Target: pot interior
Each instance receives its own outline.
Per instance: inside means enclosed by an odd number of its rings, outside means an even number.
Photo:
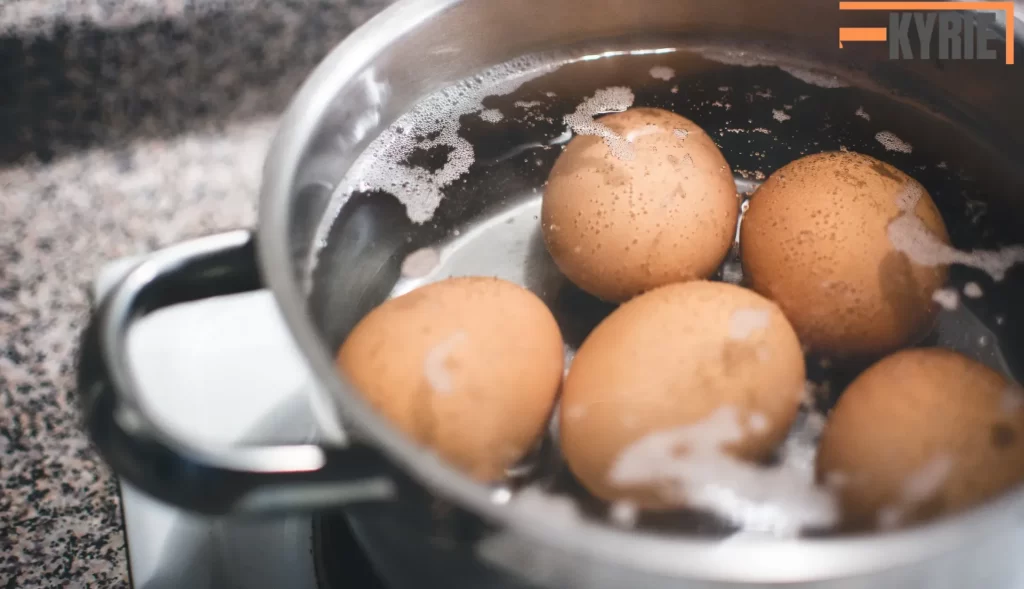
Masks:
[[[940,209],[954,246],[960,250],[996,249],[1022,242],[1024,170],[1024,121],[1019,108],[1024,82],[1000,57],[993,61],[890,60],[884,44],[834,45],[838,25],[880,24],[885,17],[839,13],[834,2],[485,2],[448,3],[367,61],[365,69],[338,88],[301,160],[289,206],[289,233],[294,273],[306,284],[309,311],[330,356],[361,317],[383,301],[431,281],[462,275],[498,276],[527,287],[547,304],[560,324],[569,361],[588,333],[616,307],[582,292],[559,272],[542,242],[538,215],[548,173],[570,137],[562,118],[601,88],[629,86],[636,106],[660,107],[692,119],[714,139],[732,168],[739,194],[745,199],[775,170],[805,154],[850,149],[890,163],[922,183]],[[970,281],[981,286],[981,298],[962,297],[955,309],[941,312],[933,330],[920,344],[956,349],[1017,381],[1024,359],[1024,312],[1015,301],[1024,300],[1024,273],[1017,267],[998,282],[980,270],[953,265],[946,287],[962,292]],[[416,117],[399,117],[424,106],[471,147],[472,163],[432,200],[429,191],[410,190],[399,198],[373,181],[375,144],[385,132],[415,133]],[[538,486],[551,493],[573,497],[585,516],[614,525],[614,508],[586,493],[560,460],[555,418],[545,439],[493,495],[506,502],[522,486]],[[821,358],[809,354],[806,371],[816,393],[805,406],[785,446],[811,469],[819,422],[856,372],[834,368]],[[722,537],[738,531],[738,522],[694,510],[640,516],[635,525],[650,532]],[[435,172],[452,161],[453,148],[429,135],[406,153],[400,165]],[[743,282],[736,252],[722,264],[713,279]],[[438,259],[426,272],[402,270],[411,254],[425,251]],[[670,80],[651,74],[669,67]]]

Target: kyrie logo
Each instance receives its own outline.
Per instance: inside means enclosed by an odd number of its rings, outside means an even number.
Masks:
[[[890,59],[945,59],[989,60],[998,58],[997,43],[1000,35],[996,27],[997,15],[1001,12],[1005,23],[1005,58],[1007,64],[1014,64],[1014,10],[1012,2],[943,2],[921,1],[896,2],[856,1],[841,1],[840,11],[871,11],[888,13],[888,27],[843,27],[839,29],[839,46],[843,47],[845,42],[888,42]],[[911,43],[911,29],[916,31],[919,43]],[[932,53],[937,44],[937,53]]]

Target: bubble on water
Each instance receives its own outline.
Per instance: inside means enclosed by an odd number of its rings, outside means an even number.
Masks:
[[[784,122],[793,118],[783,110],[777,109],[773,109],[773,117],[776,121],[780,122]]]
[[[491,493],[491,501],[498,504],[507,504],[511,499],[513,495],[511,490],[505,486],[501,486],[494,489]]]
[[[443,189],[466,174],[475,160],[474,146],[458,134],[461,116],[478,113],[485,119],[494,117],[493,113],[484,115],[482,102],[485,97],[511,94],[527,82],[555,70],[566,62],[532,57],[523,57],[493,68],[428,96],[379,135],[359,157],[346,177],[360,180],[344,185],[344,197],[357,190],[368,191],[380,190],[394,195],[405,207],[409,219],[418,224],[430,220],[443,198]],[[448,148],[445,163],[437,171],[407,164],[409,158],[416,150],[430,150],[437,148]],[[346,202],[343,198],[331,205],[339,208]],[[325,218],[333,219],[336,214],[327,214]]]
[[[670,90],[671,93],[673,94],[677,94],[679,91],[679,87],[678,85],[674,85]]]
[[[440,255],[437,249],[430,247],[425,247],[417,250],[408,255],[403,261],[401,268],[401,276],[408,278],[421,278],[430,274],[440,264]]]
[[[955,289],[949,288],[941,288],[933,292],[932,300],[938,304],[944,309],[948,311],[953,311],[958,307],[959,301],[959,294]]]
[[[871,117],[864,109],[862,105],[856,110],[855,115],[865,120],[870,121]]]
[[[741,308],[733,311],[730,316],[729,331],[729,338],[736,340],[745,340],[756,332],[767,328],[770,322],[770,312],[768,309],[746,308]]]
[[[541,514],[550,521],[561,523],[576,523],[581,521],[581,515],[575,501],[571,497],[554,495],[547,492],[536,486],[528,486],[518,491],[512,499],[511,504],[517,508],[529,510]]]
[[[515,101],[514,106],[518,108],[528,109],[533,108],[542,104],[542,101]]]
[[[673,68],[664,66],[654,66],[649,71],[650,76],[656,79],[667,81],[671,80],[677,74]]]
[[[453,378],[447,364],[456,348],[464,344],[469,338],[464,331],[459,330],[431,348],[424,358],[423,373],[428,384],[435,393],[446,394],[452,393],[454,389]]]
[[[881,143],[886,150],[891,151],[908,154],[912,153],[913,148],[910,144],[900,139],[900,138],[890,131],[880,131],[875,135],[875,139],[880,143]]]
[[[693,424],[650,433],[626,448],[612,465],[609,476],[609,483],[622,487],[655,485],[666,501],[709,511],[745,529],[763,531],[784,536],[794,536],[806,527],[825,528],[835,525],[838,520],[837,504],[830,492],[816,486],[805,470],[786,462],[774,467],[761,466],[732,456],[722,448],[743,440],[746,435],[735,407],[727,406],[719,409],[703,420]]]
[[[973,299],[977,299],[983,297],[983,291],[981,287],[975,282],[972,281],[965,284],[963,288],[963,292],[966,297]]]
[[[492,123],[497,123],[504,119],[504,116],[499,109],[487,109],[480,111],[479,116],[482,120]]]
[[[963,265],[985,271],[994,281],[1001,281],[1005,276],[1007,271],[1015,265],[1024,261],[1024,246],[1018,245],[1005,247],[998,250],[976,250],[965,252],[958,250],[947,244],[930,231],[914,211],[923,193],[923,188],[917,182],[910,182],[897,197],[897,204],[902,213],[887,226],[887,234],[895,250],[906,254],[913,263],[923,266],[938,266],[954,264]]]
[[[620,500],[612,503],[609,512],[610,519],[616,524],[625,528],[632,528],[636,525],[639,514],[638,508],[636,504],[627,500]]]
[[[605,125],[594,119],[596,115],[613,112],[623,112],[632,106],[635,98],[632,90],[627,87],[618,86],[606,88],[599,90],[591,97],[583,101],[573,113],[565,116],[563,121],[578,135],[594,135],[602,138],[612,154],[616,158],[624,160],[631,160],[635,158],[635,152],[632,144]]]

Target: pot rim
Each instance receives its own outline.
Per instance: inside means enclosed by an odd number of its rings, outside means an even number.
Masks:
[[[576,555],[662,575],[727,582],[813,582],[872,573],[917,563],[1017,528],[1024,513],[1024,489],[1018,489],[969,511],[905,530],[856,537],[787,539],[753,538],[739,542],[663,536],[617,529],[586,520],[570,525],[536,511],[492,502],[488,488],[469,479],[389,426],[335,370],[333,359],[325,352],[307,311],[300,281],[291,271],[288,232],[289,194],[302,154],[333,98],[393,41],[411,32],[437,14],[460,4],[463,0],[399,0],[353,32],[327,55],[308,77],[284,113],[265,160],[259,205],[258,252],[261,270],[295,340],[319,381],[321,393],[332,400],[331,406],[424,486],[524,539],[540,553]],[[1024,36],[1019,25],[1017,38]]]

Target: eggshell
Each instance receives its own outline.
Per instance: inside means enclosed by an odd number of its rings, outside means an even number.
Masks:
[[[900,527],[964,509],[1005,491],[1024,480],[1024,392],[988,367],[955,352],[939,348],[905,349],[886,357],[866,370],[846,388],[829,418],[820,443],[816,467],[818,481],[833,486],[842,503],[844,527],[851,530]]]
[[[948,273],[945,267],[919,266],[895,249],[887,234],[888,225],[902,213],[900,198],[912,193],[921,195],[913,211],[936,237],[948,244],[949,239],[939,211],[921,184],[887,163],[854,152],[831,152],[806,156],[779,169],[756,191],[741,225],[741,249],[744,274],[751,287],[777,302],[794,326],[803,343],[820,352],[839,357],[878,357],[921,338],[932,326],[937,307],[932,300],[933,292],[944,284]]]
[[[636,108],[597,119],[621,141],[627,140],[634,159],[618,158],[600,136],[580,135],[571,140],[552,168],[542,205],[542,231],[547,248],[563,273],[580,288],[607,301],[622,301],[647,290],[674,282],[707,277],[717,269],[733,243],[739,207],[734,181],[729,166],[711,138],[692,121],[668,111],[651,108]]]
[[[435,282],[383,303],[359,321],[337,353],[337,367],[366,399],[399,429],[477,479],[485,482],[501,478],[505,471],[533,447],[546,428],[563,375],[564,350],[559,328],[550,311],[538,297],[520,286],[496,278],[464,277]]]
[[[804,358],[796,335],[777,305],[750,290],[724,283],[696,281],[665,286],[636,297],[613,312],[586,338],[574,359],[564,386],[560,415],[560,445],[571,471],[594,494],[606,500],[626,499],[648,509],[675,507],[680,501],[659,489],[657,481],[644,485],[622,485],[611,480],[610,471],[624,451],[648,435],[702,422],[724,408],[733,410],[746,429],[741,439],[722,448],[736,457],[755,460],[767,457],[784,439],[796,415],[805,385]]]

